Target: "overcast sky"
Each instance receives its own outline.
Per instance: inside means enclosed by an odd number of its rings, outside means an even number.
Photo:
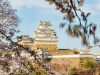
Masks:
[[[53,5],[49,5],[48,2],[47,2],[44,0],[8,0],[10,1],[13,8],[16,9],[17,9],[17,15],[22,19],[22,23],[21,21],[19,28],[22,31],[18,34],[16,34],[16,36],[19,35],[28,35],[33,38],[34,31],[38,28],[38,25],[40,21],[50,21],[52,25],[52,28],[55,29],[56,33],[57,33],[58,39],[59,40],[57,44],[59,48],[64,48],[71,49],[76,48],[80,50],[80,49],[82,50],[83,48],[83,50],[86,48],[81,45],[81,39],[77,38],[73,38],[68,36],[67,35],[65,32],[66,27],[63,29],[59,28],[59,24],[62,22],[66,22],[62,20],[64,19],[63,18],[64,14],[61,14],[59,11],[55,10],[55,6]],[[91,12],[91,17],[90,15],[88,19],[90,20],[87,22],[92,22],[97,24],[99,26],[97,26],[98,28],[96,32],[97,35],[100,39],[100,16],[99,18],[100,12],[100,0],[85,0],[84,5],[85,6],[81,7],[83,11],[87,12],[85,13],[90,12]],[[93,52],[100,52],[100,48],[98,47],[94,47],[94,48],[90,50]],[[78,21],[79,20],[75,20],[76,24]],[[91,41],[91,45],[93,45],[92,43]],[[92,37],[91,39],[93,39]]]

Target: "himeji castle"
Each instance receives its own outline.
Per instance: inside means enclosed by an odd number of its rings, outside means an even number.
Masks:
[[[38,48],[45,48],[47,50],[58,50],[57,43],[58,42],[57,38],[58,38],[55,31],[53,31],[55,30],[51,28],[52,24],[51,26],[50,22],[46,22],[40,21],[38,28],[34,31],[34,38],[30,38],[29,35],[22,35],[22,41],[19,42],[19,44],[21,44],[32,49],[32,50],[36,50]],[[29,41],[34,40],[31,42]]]
[[[48,50],[58,50],[57,44],[56,43],[58,42],[57,38],[58,38],[55,31],[53,31],[55,30],[51,28],[52,24],[51,26],[50,22],[46,22],[40,21],[39,25],[37,29],[37,30],[34,31],[34,45],[38,48],[44,48]]]

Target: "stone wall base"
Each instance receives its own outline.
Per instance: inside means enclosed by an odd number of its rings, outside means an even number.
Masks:
[[[56,44],[36,44],[34,45],[38,48],[44,48],[48,50],[58,50],[58,48]]]

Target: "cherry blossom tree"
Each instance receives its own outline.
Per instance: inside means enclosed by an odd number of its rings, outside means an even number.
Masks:
[[[77,38],[81,37],[82,41],[82,45],[89,46],[90,43],[89,38],[91,35],[92,35],[94,39],[93,42],[95,44],[96,44],[100,41],[99,40],[96,36],[95,32],[97,27],[97,25],[93,23],[88,23],[88,16],[92,13],[88,12],[90,13],[86,13],[79,8],[84,4],[84,0],[46,0],[51,6],[51,4],[55,4],[56,8],[55,9],[60,11],[62,13],[66,15],[63,17],[64,21],[65,19],[67,23],[61,23],[60,26],[61,27],[63,28],[64,26],[68,26],[67,27],[66,31],[69,36],[73,37],[77,37]],[[78,24],[74,24],[73,22],[76,18],[78,20]]]
[[[8,46],[8,42],[9,40],[7,39],[12,39],[12,38],[16,32],[19,32],[19,30],[17,30],[17,28],[21,20],[20,19],[16,14],[16,10],[14,9],[12,9],[11,5],[8,0],[0,0],[0,43],[6,45],[5,46],[5,48],[7,44]],[[4,43],[5,43],[6,44],[4,44]],[[0,46],[0,48],[1,48],[1,47]]]

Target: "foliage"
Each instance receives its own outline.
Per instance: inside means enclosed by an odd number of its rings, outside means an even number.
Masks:
[[[94,61],[90,61],[92,60],[90,59],[81,58],[80,60],[80,64],[84,67],[88,68],[89,70],[93,71],[95,66],[93,62]]]
[[[80,9],[80,5],[81,7],[84,3],[84,0],[45,0],[48,1],[50,5],[53,4],[55,4],[56,8],[56,10],[60,10],[61,13],[66,14],[63,19],[69,22],[65,23],[61,23],[60,26],[61,27],[63,28],[66,24],[67,26],[66,33],[67,31],[68,35],[70,35],[72,37],[77,37],[77,38],[81,37],[82,41],[82,45],[88,46],[90,44],[89,39],[90,36],[92,35],[94,39],[93,43],[95,44],[99,42],[99,40],[96,36],[95,33],[97,26],[97,25],[92,23],[88,23],[88,16],[92,13],[88,12],[90,13],[86,13]],[[74,24],[73,21],[75,20],[73,19],[78,19],[79,23],[80,24]],[[73,25],[72,24],[73,22]]]
[[[93,62],[92,62],[88,60],[86,60],[83,64],[83,66],[90,69],[90,70],[94,70],[94,66]]]
[[[75,72],[75,67],[74,67],[70,69],[70,74],[68,75],[77,75]]]
[[[35,70],[34,75],[48,75],[45,71],[41,70],[40,71],[36,71]]]

